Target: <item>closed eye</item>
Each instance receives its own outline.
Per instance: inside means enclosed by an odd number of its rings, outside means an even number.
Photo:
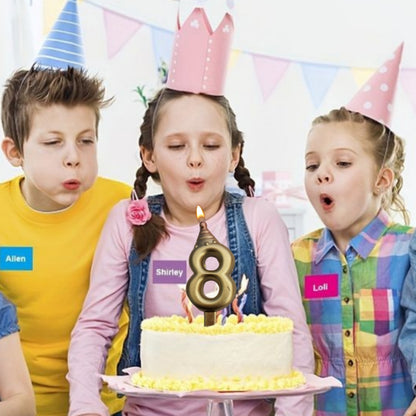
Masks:
[[[83,144],[87,144],[87,145],[91,144],[95,144],[96,140],[93,138],[82,138],[81,141]]]
[[[185,145],[181,144],[176,144],[174,145],[170,145],[169,144],[168,149],[175,150],[179,150],[185,147]]]
[[[215,150],[221,147],[218,145],[204,145],[205,148],[209,150]]]
[[[58,139],[52,139],[47,141],[46,142],[45,140],[44,145],[48,146],[52,146],[60,143],[61,141]]]
[[[320,165],[316,164],[310,164],[308,165],[307,165],[305,169],[310,172],[311,172],[315,171],[318,167]]]

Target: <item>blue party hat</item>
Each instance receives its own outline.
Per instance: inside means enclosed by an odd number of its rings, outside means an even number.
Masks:
[[[57,19],[53,27],[45,41],[36,59],[36,63],[41,67],[50,68],[66,69],[69,67],[82,68],[84,64],[84,55],[78,13],[77,0],[68,0]]]

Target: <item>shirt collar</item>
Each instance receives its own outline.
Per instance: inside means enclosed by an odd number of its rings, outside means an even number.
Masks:
[[[378,215],[357,235],[350,240],[349,247],[353,248],[363,259],[366,259],[374,247],[380,237],[388,225],[392,221],[386,211],[380,210]],[[318,240],[315,258],[315,263],[319,263],[333,247],[338,250],[331,232],[328,228],[325,228],[320,239]]]

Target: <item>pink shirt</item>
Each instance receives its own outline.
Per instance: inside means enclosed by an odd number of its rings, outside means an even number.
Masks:
[[[117,204],[110,213],[97,247],[91,274],[90,288],[81,314],[72,334],[69,355],[70,409],[69,416],[93,413],[105,416],[109,414],[99,397],[101,383],[98,374],[102,373],[109,345],[118,328],[118,319],[124,301],[128,283],[128,259],[132,241],[132,231],[125,214],[128,199]],[[305,373],[314,373],[314,361],[310,334],[306,322],[295,267],[290,248],[287,229],[273,204],[260,198],[245,198],[243,206],[244,214],[255,248],[264,302],[264,310],[269,315],[289,316],[294,322],[294,367]],[[166,223],[170,238],[160,243],[152,253],[147,290],[145,296],[145,317],[156,316],[185,315],[180,302],[180,290],[177,284],[158,284],[152,282],[152,268],[154,260],[188,260],[199,232],[199,226],[181,227]],[[206,415],[206,402],[202,400],[168,400],[127,398],[124,411],[126,415],[177,415],[181,414]],[[312,396],[280,398],[276,401],[276,415],[312,415],[313,403]],[[263,401],[242,400],[234,403],[234,415],[266,415],[267,404]],[[224,206],[207,223],[209,229],[219,242],[227,246],[227,236]],[[188,265],[187,278],[193,274]],[[200,313],[194,308],[194,314]]]

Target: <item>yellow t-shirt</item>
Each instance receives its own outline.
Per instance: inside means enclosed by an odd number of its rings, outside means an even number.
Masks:
[[[28,365],[35,392],[37,405],[37,416],[68,416],[69,386],[66,378],[67,370],[67,355],[71,332],[79,314],[89,286],[89,274],[95,248],[101,229],[109,211],[118,200],[130,197],[131,188],[125,184],[107,179],[98,178],[92,188],[85,192],[74,205],[64,211],[53,213],[36,212],[27,205],[21,194],[19,184],[22,177],[18,177],[0,184],[0,291],[16,305],[24,354]],[[124,312],[120,321],[120,332],[114,339],[107,364],[107,374],[115,374],[123,342],[127,329],[127,314]],[[103,398],[110,410],[110,414],[121,410],[122,402],[114,393],[103,391]]]

